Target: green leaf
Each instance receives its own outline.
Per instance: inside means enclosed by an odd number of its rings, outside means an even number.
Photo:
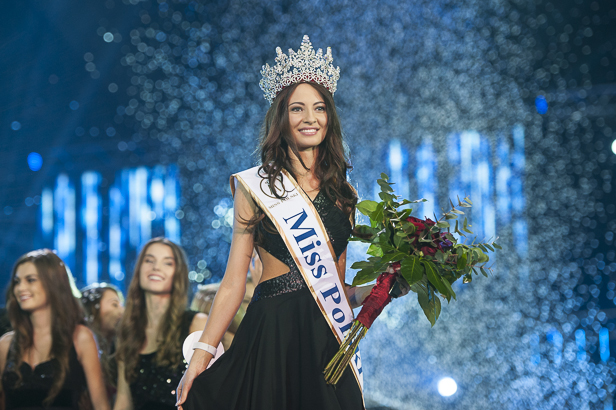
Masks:
[[[445,263],[445,255],[442,251],[438,250],[437,251],[435,255],[435,258],[438,262],[443,263]]]
[[[441,307],[440,300],[423,284],[419,283],[411,286],[411,290],[417,293],[418,297],[418,301],[425,315],[430,322],[433,327],[437,320],[440,315]]]
[[[381,192],[380,191],[379,196],[383,201],[387,202],[391,201],[395,201],[396,197],[390,193],[386,192]]]
[[[473,251],[475,253],[477,260],[478,263],[485,263],[489,261],[489,257],[480,249],[478,248],[474,248]]]
[[[435,265],[431,262],[427,261],[422,261],[423,265],[424,265],[427,277],[429,281],[439,292],[445,296],[450,296],[447,287],[444,285]]]
[[[495,242],[494,242],[491,244],[495,247],[494,248],[501,250],[502,250],[502,247]]]
[[[424,267],[420,262],[418,257],[410,256],[402,260],[401,264],[401,268],[400,272],[404,279],[411,285],[412,285],[418,282],[423,278],[424,272]]]
[[[469,204],[471,205],[473,204],[469,197],[465,197],[464,200],[465,201]]]
[[[435,226],[439,228],[441,228],[445,229],[450,227],[450,224],[448,222],[442,221],[441,222],[437,222]]]
[[[457,216],[455,214],[447,213],[445,214],[444,215],[447,220],[450,220],[457,219]]]
[[[402,232],[403,235],[397,235],[401,232],[397,232],[395,236],[394,234],[393,240],[395,248],[399,248],[401,245],[406,235]]]
[[[384,211],[383,213],[384,208],[384,204],[382,203],[378,203],[376,209],[372,212],[371,212],[369,216],[371,220],[371,225],[374,226],[377,224],[382,222],[384,218]]]
[[[374,263],[373,262],[363,261],[358,261],[354,263],[351,266],[352,269],[361,269],[372,268],[374,267]]]
[[[384,192],[389,193],[394,192],[394,191],[390,184],[387,182],[383,180],[377,180],[378,185],[381,187],[381,191]]]
[[[456,300],[456,295],[453,289],[452,288],[451,284],[448,280],[443,278],[442,283],[446,286],[448,290],[450,295]]]
[[[464,212],[456,209],[455,208],[451,210],[451,212],[459,215],[464,215]]]
[[[357,210],[358,210],[363,214],[367,216],[371,216],[369,215],[376,210],[378,203],[374,201],[369,200],[365,200],[360,202],[356,205]]]
[[[383,173],[381,173],[381,179],[385,180],[383,181],[387,181],[389,180],[389,176],[387,174]]]
[[[457,267],[458,269],[462,269],[466,266],[467,262],[467,258],[466,254],[462,253],[464,254],[459,255],[457,262]]]
[[[383,251],[380,245],[376,244],[371,244],[367,251],[367,255],[368,254],[375,257],[382,257],[383,255]]]
[[[365,284],[371,282],[377,278],[380,274],[382,272],[375,272],[374,270],[368,269],[364,269],[360,271],[359,271],[354,278],[352,284],[352,286],[357,286]]]
[[[487,248],[489,250],[493,252],[495,252],[495,250],[490,244],[486,243],[484,244],[485,248]]]
[[[480,267],[480,270],[482,274],[486,277],[490,277],[489,276],[485,269],[483,268],[485,267]]]
[[[403,259],[408,256],[407,254],[400,252],[396,250],[397,251],[395,251],[391,253],[385,253],[382,258],[381,260],[384,262],[394,262],[399,261]]]

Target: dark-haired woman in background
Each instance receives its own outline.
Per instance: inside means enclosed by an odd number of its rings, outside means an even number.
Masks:
[[[26,408],[31,409],[45,408],[62,409],[88,409],[109,410],[96,344],[92,333],[83,323],[83,311],[77,298],[73,296],[68,272],[62,260],[50,250],[44,249],[31,252],[19,258],[14,266],[6,298],[9,317],[14,331],[6,334],[0,340],[0,369],[6,409]]]
[[[118,350],[116,356],[118,363],[118,389],[114,410],[135,409],[152,410],[163,409],[175,410],[175,390],[186,368],[182,353],[182,343],[189,333],[202,329],[207,317],[203,314],[187,310],[188,287],[189,285],[187,259],[182,248],[166,238],[156,238],[149,241],[143,248],[138,258],[130,285],[127,293],[125,313],[121,321],[118,336]]]
[[[80,290],[81,294],[81,302],[85,311],[86,323],[93,333],[97,342],[102,369],[109,398],[111,403],[115,399],[117,380],[117,364],[114,357],[113,358],[116,348],[116,331],[124,311],[123,301],[124,299],[121,291],[112,284],[104,283],[95,283]]]

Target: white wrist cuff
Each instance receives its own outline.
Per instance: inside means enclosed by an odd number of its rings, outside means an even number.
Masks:
[[[195,342],[193,345],[192,349],[200,349],[205,351],[209,353],[213,356],[216,356],[217,350],[217,348],[211,345],[201,342]]]

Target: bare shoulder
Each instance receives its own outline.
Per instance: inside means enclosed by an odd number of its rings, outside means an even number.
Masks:
[[[0,352],[3,356],[7,353],[14,336],[14,331],[12,331],[5,333],[0,339]]]
[[[242,183],[238,183],[235,193],[234,200],[234,207],[239,207],[246,211],[250,211],[254,214],[257,210],[257,206],[254,201],[250,193],[247,189]]]
[[[208,317],[208,315],[203,313],[197,313],[194,317],[192,321],[189,329],[190,333],[203,330],[207,321]]]
[[[87,326],[83,325],[77,325],[73,334],[73,342],[78,352],[81,347],[88,346],[94,343],[95,345],[95,339],[93,333]]]
[[[11,343],[13,339],[14,334],[13,330],[3,335],[0,339],[0,372],[4,371],[4,366],[5,366],[8,353]]]

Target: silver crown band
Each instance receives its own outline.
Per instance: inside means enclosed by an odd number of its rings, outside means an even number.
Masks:
[[[262,79],[259,84],[264,93],[264,98],[272,103],[281,90],[290,85],[300,82],[312,82],[320,84],[327,88],[333,95],[336,90],[338,80],[340,76],[340,71],[339,67],[334,68],[332,64],[333,60],[330,47],[328,47],[324,57],[322,49],[314,50],[308,36],[304,35],[300,49],[296,52],[290,49],[288,56],[283,53],[279,47],[276,48],[277,56],[275,60],[277,64],[271,67],[266,63],[261,70]]]

